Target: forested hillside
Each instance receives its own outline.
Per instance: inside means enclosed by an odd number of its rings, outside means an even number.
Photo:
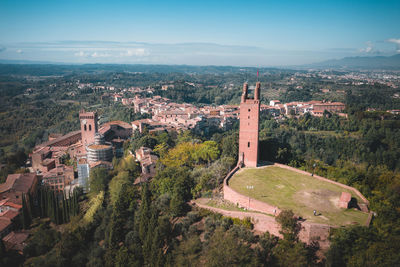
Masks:
[[[366,196],[375,215],[369,228],[356,225],[332,230],[330,250],[321,252],[317,246],[303,244],[298,238],[298,223],[289,210],[277,218],[282,227],[283,240],[267,234],[253,233],[251,219],[240,220],[222,216],[196,207],[190,200],[202,197],[221,197],[220,190],[223,179],[237,162],[238,146],[238,124],[232,130],[211,132],[206,136],[189,131],[153,134],[136,132],[124,145],[124,157],[113,160],[113,170],[97,169],[89,174],[90,191],[86,194],[79,191],[58,201],[47,191],[41,191],[39,201],[35,205],[24,199],[23,225],[31,234],[23,255],[5,252],[4,245],[0,241],[0,266],[260,266],[397,266],[400,259],[400,116],[386,111],[390,109],[400,109],[399,89],[384,85],[363,85],[341,84],[313,73],[297,77],[294,71],[265,70],[259,77],[262,85],[262,105],[275,98],[283,101],[322,99],[346,102],[348,118],[326,112],[321,118],[308,115],[272,117],[262,114],[260,121],[260,159],[283,163],[312,172],[357,188]],[[118,93],[130,98],[128,92],[121,89],[136,86],[154,88],[154,94],[169,98],[177,102],[189,102],[198,104],[239,104],[242,82],[256,79],[255,74],[244,73],[236,69],[230,73],[228,66],[211,75],[206,69],[199,74],[180,72],[127,73],[116,70],[102,72],[100,67],[91,73],[83,67],[59,77],[31,77],[26,73],[32,69],[18,69],[23,75],[5,75],[0,78],[1,106],[1,183],[8,173],[24,172],[27,156],[35,145],[46,140],[49,133],[65,133],[79,128],[78,113],[81,108],[98,111],[100,121],[121,120],[129,122],[149,115],[133,113],[133,109],[104,96],[115,92],[79,88],[77,82],[103,86],[115,86]],[[143,146],[150,147],[159,158],[156,175],[149,183],[135,184],[140,174],[140,167],[130,153]],[[166,90],[161,89],[166,84],[175,86]],[[330,72],[326,75],[342,75]],[[39,69],[39,73],[50,74]]]

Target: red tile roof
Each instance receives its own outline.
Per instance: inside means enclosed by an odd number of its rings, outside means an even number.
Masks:
[[[12,174],[8,175],[6,182],[6,183],[0,185],[0,193],[10,190],[11,188],[17,192],[28,193],[30,189],[33,185],[37,176],[36,174],[32,173],[25,173],[21,174]]]
[[[19,212],[12,210],[8,210],[2,213],[0,213],[0,217],[7,218],[11,220],[12,220],[19,215]]]
[[[0,216],[0,234],[3,231],[12,224],[11,220],[9,218],[2,216]]]
[[[8,249],[13,249],[22,252],[26,244],[25,242],[29,235],[28,233],[24,233],[22,232],[16,233],[13,231],[12,231],[2,239]]]

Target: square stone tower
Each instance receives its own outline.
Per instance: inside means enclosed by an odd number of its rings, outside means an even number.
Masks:
[[[239,141],[239,160],[238,164],[250,167],[257,167],[258,161],[259,130],[260,97],[260,82],[257,82],[254,92],[254,97],[249,97],[248,92],[248,84],[244,83],[243,87],[243,91],[241,99],[240,110],[240,118]]]
[[[92,143],[94,143],[94,139],[95,135],[98,131],[97,119],[98,121],[97,113],[93,112],[85,112],[83,109],[79,114],[80,121],[81,127],[82,144],[86,146]]]

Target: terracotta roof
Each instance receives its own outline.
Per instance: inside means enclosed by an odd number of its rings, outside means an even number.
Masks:
[[[0,206],[6,206],[11,207],[18,210],[22,208],[22,205],[9,201],[9,198],[7,198],[0,201]]]
[[[11,220],[9,218],[2,216],[0,216],[0,234],[3,231],[12,224]]]
[[[339,105],[343,105],[343,106],[346,104],[339,102],[325,102],[327,103],[322,103],[314,104],[314,106],[326,106]]]
[[[28,192],[32,186],[36,178],[36,174],[32,173],[25,173],[21,174],[12,174],[8,175],[6,182],[2,184],[0,184],[0,193],[2,193],[12,189],[19,192],[28,193]]]
[[[53,159],[47,158],[43,160],[41,164],[41,165],[45,166],[51,164],[56,160]]]
[[[37,146],[43,147],[52,146],[52,145],[57,143],[65,139],[69,138],[78,134],[81,134],[81,132],[79,129],[78,131],[74,131],[70,132],[67,134],[53,140],[45,142]]]
[[[12,220],[19,215],[19,212],[17,211],[12,210],[8,210],[2,213],[0,213],[0,217],[7,218],[11,220]]]
[[[106,149],[111,147],[108,145],[100,145],[94,144],[87,147],[90,149]]]
[[[14,185],[15,181],[19,178],[20,174],[9,174],[5,183],[0,184],[0,193],[6,192],[7,191],[11,189]]]
[[[99,129],[99,133],[104,134],[111,129],[111,126],[109,125],[104,125]]]
[[[16,233],[13,231],[12,231],[2,239],[4,242],[7,248],[8,249],[12,249],[20,251],[24,251],[23,250],[26,245],[25,242],[29,235],[28,233],[24,233],[22,232]]]
[[[94,168],[102,165],[106,165],[108,168],[112,168],[112,166],[113,168],[112,163],[105,161],[95,161],[97,162],[89,163],[90,168]]]
[[[143,119],[139,120],[136,120],[130,123],[135,125],[138,126],[139,126],[140,123],[148,123],[152,121],[149,119]]]

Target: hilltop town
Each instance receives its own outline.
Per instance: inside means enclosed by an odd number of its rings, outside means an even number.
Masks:
[[[160,74],[123,73],[95,74],[54,77],[32,76],[15,78],[28,85],[8,95],[9,102],[3,102],[10,110],[3,113],[2,180],[0,184],[0,235],[7,250],[36,258],[39,252],[31,252],[37,241],[36,233],[53,233],[64,227],[100,227],[98,223],[104,220],[104,225],[115,225],[118,221],[117,216],[122,216],[127,223],[153,223],[161,228],[160,221],[146,214],[142,222],[127,214],[114,215],[128,208],[139,214],[146,194],[153,194],[155,202],[147,207],[155,205],[158,216],[173,218],[167,223],[178,232],[170,233],[174,241],[198,231],[203,241],[218,233],[204,225],[211,224],[218,228],[222,221],[234,229],[257,235],[266,230],[281,239],[280,225],[274,218],[288,207],[295,211],[304,230],[299,232],[299,240],[310,247],[316,239],[321,249],[319,259],[323,259],[330,246],[329,236],[336,227],[347,225],[370,225],[374,211],[369,213],[369,203],[372,187],[366,183],[372,165],[379,164],[386,167],[374,169],[378,177],[394,173],[399,165],[396,155],[381,148],[391,147],[390,151],[397,151],[396,133],[392,128],[398,118],[398,76],[394,74],[378,74],[364,77],[363,73],[334,74],[320,71],[298,72],[278,72],[267,70],[259,77],[251,77],[262,81],[255,83],[245,83],[246,95],[243,91],[243,81],[248,74],[201,75],[204,81],[194,74],[171,74],[166,78],[162,75],[153,82],[149,78]],[[309,183],[310,176],[320,180],[320,188],[296,188],[292,197],[307,204],[308,209],[300,209],[296,202],[280,206],[281,197],[276,189],[274,196],[263,202],[265,195],[257,189],[253,194],[254,185],[243,179],[243,173],[247,173],[247,167],[256,167],[259,172],[252,181],[256,182],[261,172],[277,172]],[[113,241],[108,237],[112,231],[108,228],[96,237],[87,237],[102,251],[117,253],[114,247],[117,241],[127,246],[128,242],[118,237]],[[309,214],[314,202],[322,214],[318,217]],[[147,237],[142,236],[127,251],[142,245]],[[220,218],[207,214],[204,209],[224,215]],[[139,231],[128,225],[119,232]],[[276,162],[273,167],[257,168],[268,162]],[[19,106],[11,103],[23,103],[28,109],[21,111]],[[113,217],[95,217],[104,211]],[[287,185],[283,182],[275,185],[278,190]],[[324,201],[330,201],[325,211],[321,206]],[[377,124],[390,130],[379,132]],[[365,95],[376,101],[365,103]],[[50,245],[47,253],[59,250]],[[354,165],[354,157],[364,164]],[[380,90],[385,90],[391,94],[382,96]],[[352,176],[357,167],[358,179]],[[181,221],[191,225],[180,227]],[[123,209],[118,205],[127,200]]]
[[[169,99],[161,96],[141,97],[142,89],[133,87],[126,91],[136,96],[126,99],[122,94],[116,93],[111,95],[114,102],[118,102],[139,114],[147,114],[149,118],[137,120],[128,123],[121,121],[112,121],[99,125],[97,112],[79,111],[80,129],[63,135],[59,134],[50,134],[46,142],[36,145],[29,156],[29,173],[23,174],[10,174],[4,184],[0,184],[1,211],[0,216],[4,222],[0,231],[1,237],[5,237],[14,228],[13,223],[20,214],[22,207],[22,194],[36,195],[38,187],[46,187],[55,192],[69,196],[77,186],[89,192],[88,181],[92,169],[99,168],[113,169],[112,161],[114,157],[121,158],[124,154],[123,144],[130,140],[134,132],[155,134],[165,132],[180,132],[191,130],[196,134],[207,135],[214,132],[231,130],[238,121],[239,117],[239,105],[205,105],[198,107],[193,104],[185,103],[176,103]],[[314,116],[322,116],[324,112],[343,114],[345,107],[344,103],[316,101],[281,103],[277,100],[271,100],[269,105],[260,105],[260,114],[271,115],[276,118],[291,115],[301,115],[308,113]],[[142,147],[135,151],[130,151],[141,164],[142,174],[139,181],[146,181],[156,174],[156,163],[158,158],[150,148]],[[77,88],[82,89],[88,87],[94,90],[105,89],[115,91],[115,87],[94,86],[79,83]],[[147,88],[146,93],[153,93],[155,89]],[[164,85],[161,90],[168,90],[169,85]]]

